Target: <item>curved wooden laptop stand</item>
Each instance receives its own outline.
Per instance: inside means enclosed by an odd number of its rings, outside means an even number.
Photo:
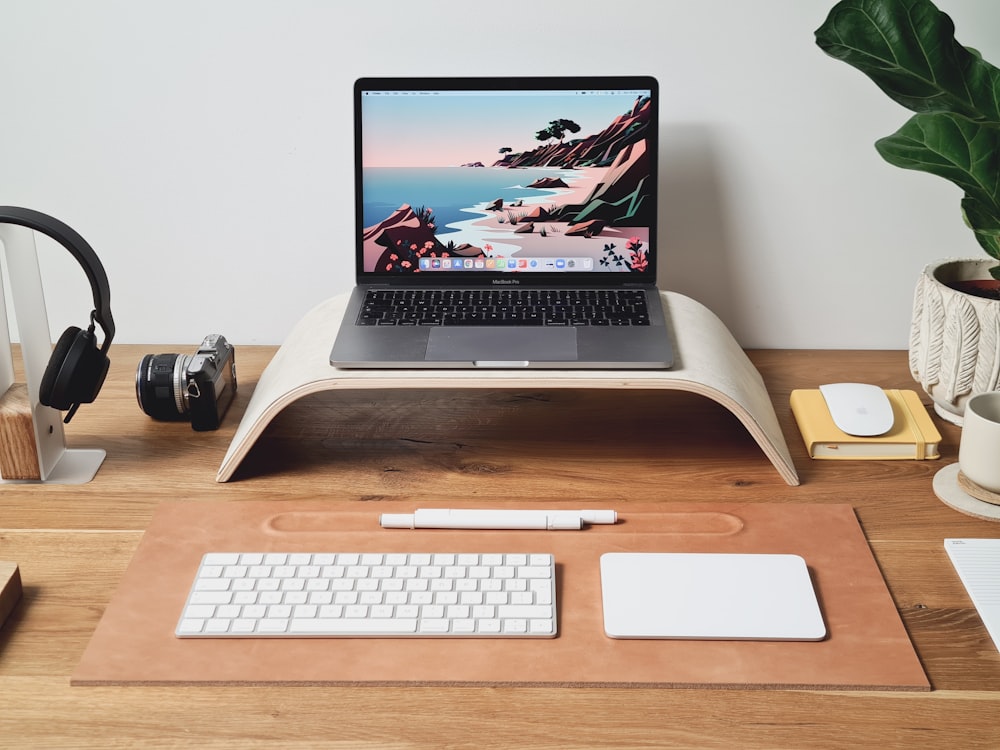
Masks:
[[[390,388],[507,388],[511,389],[620,388],[647,390],[667,389],[688,391],[705,396],[728,408],[750,432],[787,484],[798,485],[799,480],[762,378],[723,323],[703,305],[681,294],[664,292],[663,303],[669,329],[674,332],[676,361],[673,369],[614,371],[574,370],[344,370],[329,365],[329,354],[346,306],[346,294],[323,301],[300,320],[262,374],[217,474],[216,481],[227,482],[270,421],[290,404],[304,396],[326,390]]]

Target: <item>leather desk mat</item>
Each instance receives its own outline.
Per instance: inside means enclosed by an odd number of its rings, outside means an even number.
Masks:
[[[626,504],[618,506],[619,523],[576,531],[383,530],[377,525],[380,512],[411,512],[416,506],[400,503],[360,503],[356,505],[270,501],[202,502],[164,502],[158,509],[70,681],[74,685],[246,684],[655,686],[670,687],[927,690],[931,689],[850,505],[728,504]],[[457,638],[177,639],[173,631],[202,554],[208,551],[331,551],[552,552],[557,562],[558,637],[552,639],[467,639]],[[614,640],[603,635],[599,555],[614,551],[764,552],[800,554],[809,566],[829,635],[821,642]],[[490,503],[490,507],[531,507],[524,504]]]

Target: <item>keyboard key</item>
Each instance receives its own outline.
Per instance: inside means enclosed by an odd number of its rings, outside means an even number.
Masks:
[[[389,634],[402,635],[416,633],[418,621],[414,618],[404,619],[352,618],[315,618],[313,619],[292,620],[291,630],[297,634],[308,635],[384,635]]]

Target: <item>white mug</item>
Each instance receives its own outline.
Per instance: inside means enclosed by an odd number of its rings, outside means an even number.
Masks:
[[[1000,391],[980,393],[971,398],[966,405],[959,451],[959,463],[961,471],[971,482],[990,492],[1000,494]]]

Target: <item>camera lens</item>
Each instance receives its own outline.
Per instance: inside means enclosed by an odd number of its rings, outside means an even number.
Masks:
[[[186,372],[191,356],[172,354],[147,354],[142,359],[136,372],[136,394],[140,408],[150,417],[160,420],[176,420],[185,419],[188,411],[188,397],[186,387]]]

